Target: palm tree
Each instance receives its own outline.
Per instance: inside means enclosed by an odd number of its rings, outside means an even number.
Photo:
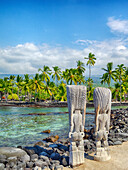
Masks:
[[[0,79],[0,100],[2,100],[2,94],[4,90],[3,91],[3,86],[4,82],[3,79]]]
[[[101,69],[107,72],[105,73],[104,73],[101,79],[102,79],[101,84],[106,83],[107,83],[109,88],[110,88],[111,80],[112,79],[116,81],[115,76],[115,71],[112,71],[113,67],[113,63],[111,62],[107,64],[107,69],[103,68]]]
[[[49,75],[51,75],[51,69],[47,66],[44,65],[42,70],[41,68],[38,69],[38,73],[40,70],[42,72],[40,76],[40,77],[42,80],[43,81],[45,82],[43,83],[48,83],[46,82],[51,80],[50,79]]]
[[[79,60],[77,62],[77,69],[79,74],[83,74],[85,72],[84,63]]]
[[[85,57],[84,59],[88,59],[88,61],[87,61],[87,65],[89,65],[89,79],[88,80],[91,80],[91,66],[94,66],[96,58],[94,57],[95,55],[91,53],[89,53],[88,57]],[[89,91],[90,91],[90,85],[89,85]],[[89,83],[89,84],[91,84]]]
[[[58,81],[60,80],[61,70],[58,66],[55,66],[54,68],[53,66],[54,72],[52,76],[53,80],[55,81],[56,79],[56,84],[58,88]]]
[[[121,101],[121,89],[123,76],[125,72],[126,67],[124,67],[124,64],[117,65],[117,68],[115,69],[116,71],[116,78],[118,81],[120,85],[120,103]]]
[[[115,87],[112,92],[112,98],[114,99],[115,98],[117,102],[119,96],[120,88],[120,84],[118,82],[114,84]]]
[[[14,75],[10,75],[10,79],[9,77],[11,88],[12,86],[12,95],[13,93],[13,89],[15,76]]]
[[[61,79],[65,80],[67,85],[68,83],[69,71],[69,69],[65,69],[65,71],[62,71]]]
[[[77,74],[77,69],[73,68],[72,68],[68,70],[70,71],[69,72],[67,76],[67,83],[71,82],[70,83],[71,86],[73,84],[73,82],[76,86],[78,81],[77,78],[78,75]]]
[[[84,83],[83,84],[85,83],[85,76],[83,76],[84,71],[85,73],[84,63],[79,60],[77,62],[77,82],[80,84]]]
[[[27,74],[24,74],[25,80],[24,78],[23,89],[25,92],[25,97],[26,99],[26,95],[27,93],[27,97],[30,89],[30,87],[29,89],[30,85],[30,81],[29,77],[31,77]]]
[[[37,100],[37,96],[40,91],[40,90],[44,88],[43,85],[43,84],[40,79],[39,76],[39,75],[37,72],[34,78],[33,76],[33,79],[30,80],[30,88],[32,88],[35,92],[35,103]]]
[[[10,87],[10,83],[8,79],[10,79],[8,77],[4,77],[4,78],[3,82],[2,87],[5,97],[6,103],[7,101],[8,93],[10,93],[11,92]]]
[[[18,92],[17,93],[19,99],[19,92],[22,84],[23,78],[21,76],[17,75],[16,80],[16,85],[18,88]]]
[[[56,99],[60,101],[66,101],[67,99],[66,85],[62,80],[61,83],[60,83],[58,88],[59,90],[59,91],[56,96]]]
[[[128,97],[128,66],[125,70],[125,73],[124,73],[122,81],[124,82],[122,82],[125,93],[124,96],[126,98],[127,95]],[[127,99],[125,99],[125,100],[126,100]]]
[[[95,55],[91,53],[89,53],[88,57],[83,58],[86,59],[88,59],[87,64],[88,66],[89,64],[89,78],[91,78],[91,66],[94,66],[96,58],[94,57]]]

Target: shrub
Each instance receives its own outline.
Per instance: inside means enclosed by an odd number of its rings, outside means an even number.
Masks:
[[[19,100],[18,95],[16,94],[10,94],[12,95],[8,95],[8,100]]]

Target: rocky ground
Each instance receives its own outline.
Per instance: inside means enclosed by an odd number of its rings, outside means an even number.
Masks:
[[[56,134],[56,136],[45,139],[46,142],[41,141],[37,143],[33,146],[28,146],[23,148],[20,146],[18,146],[18,150],[14,150],[17,148],[3,148],[2,151],[0,149],[0,170],[36,170],[49,169],[53,170],[53,169],[57,170],[62,169],[65,167],[69,168],[69,145],[70,147],[69,139],[57,139],[59,138]],[[120,110],[116,110],[112,111],[111,115],[110,132],[108,137],[108,141],[109,145],[121,145],[123,141],[124,142],[128,141],[128,109],[118,109]],[[95,152],[96,146],[94,131],[94,127],[93,127],[89,130],[85,130],[84,145],[86,156],[91,153]],[[23,150],[24,154],[20,154]]]

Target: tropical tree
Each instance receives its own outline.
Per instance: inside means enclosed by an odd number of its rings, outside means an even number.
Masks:
[[[65,69],[65,71],[63,71],[62,70],[61,79],[65,80],[66,84],[68,84],[69,71],[69,69]]]
[[[24,74],[23,88],[22,90],[26,91],[25,92],[25,99],[27,94],[27,98],[30,90],[30,78],[29,80],[30,76],[28,74]]]
[[[61,83],[60,83],[58,88],[59,90],[55,98],[56,99],[60,101],[66,101],[67,99],[66,85],[62,80]]]
[[[14,75],[10,75],[9,79],[11,88],[12,88],[12,95],[13,93],[13,87],[15,83],[14,79],[15,81],[15,76]]]
[[[57,66],[55,66],[54,68],[53,66],[54,72],[52,76],[52,77],[55,82],[58,88],[58,81],[60,80],[61,76],[61,69]]]
[[[84,63],[79,60],[77,62],[77,70],[79,75],[83,74],[85,72]]]
[[[91,78],[91,66],[94,66],[96,58],[94,57],[95,55],[91,53],[89,53],[88,57],[83,58],[86,59],[88,59],[87,64],[88,66],[89,64],[89,78]]]
[[[118,82],[113,85],[115,86],[114,89],[112,91],[112,99],[116,99],[116,101],[118,101],[120,89],[120,84]]]
[[[83,85],[86,81],[85,80],[85,76],[83,76],[84,71],[85,73],[84,63],[79,60],[77,62],[77,80],[78,84],[82,84],[83,82]]]
[[[115,69],[116,71],[116,81],[117,79],[120,85],[120,103],[121,101],[121,88],[122,84],[123,76],[125,73],[126,66],[125,68],[124,64],[117,65],[117,68]]]
[[[77,70],[78,69],[72,68],[70,69],[69,69],[67,77],[67,83],[69,83],[71,85],[74,83],[76,86],[78,81],[77,77],[78,79]]]
[[[2,96],[4,89],[3,91],[3,86],[4,82],[3,79],[0,79],[0,100],[2,100]]]
[[[109,88],[110,88],[111,83],[111,79],[112,79],[116,81],[115,75],[115,71],[111,70],[113,69],[113,63],[111,62],[107,64],[107,69],[103,68],[101,69],[103,70],[107,73],[104,73],[101,79],[102,79],[101,82],[101,84],[106,83],[107,83]]]
[[[38,73],[40,70],[42,73],[40,74],[40,78],[41,78],[43,82],[44,80],[44,83],[48,83],[46,82],[51,80],[50,79],[49,75],[51,75],[51,69],[47,66],[44,65],[42,70],[41,68],[38,69]]]
[[[128,66],[125,70],[125,73],[124,73],[122,81],[123,81],[122,84],[123,84],[123,88],[125,92],[124,97],[126,101],[126,96],[128,96]]]
[[[7,102],[8,93],[11,93],[10,85],[9,78],[8,77],[4,77],[4,78],[3,82],[2,87],[4,94],[6,102]]]
[[[39,94],[40,90],[44,88],[44,85],[40,79],[39,75],[37,72],[34,78],[33,76],[33,79],[30,80],[30,88],[34,90],[35,92],[35,103],[37,100],[37,95]],[[39,97],[40,97],[40,96],[39,95]]]
[[[17,93],[19,99],[19,92],[23,82],[23,78],[21,76],[17,75],[16,80],[16,85],[18,88],[18,92]]]

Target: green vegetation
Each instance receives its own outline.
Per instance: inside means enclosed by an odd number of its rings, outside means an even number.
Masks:
[[[90,53],[89,53],[88,57],[83,59],[87,59],[87,61],[86,65],[89,65],[89,77],[85,82],[85,67],[84,63],[79,60],[76,63],[76,68],[65,69],[64,71],[60,71],[62,70],[57,66],[53,67],[52,70],[47,66],[44,65],[42,69],[40,67],[38,70],[39,73],[36,73],[35,76],[31,76],[27,74],[24,75],[24,77],[11,75],[10,77],[4,77],[4,79],[0,79],[0,100],[6,100],[4,101],[11,100],[32,101],[38,102],[39,101],[53,100],[60,101],[66,101],[67,99],[66,89],[66,85],[73,85],[71,84],[80,85],[86,85],[87,87],[87,98],[89,101],[93,100],[93,92],[95,88],[95,83],[91,78],[91,66],[94,66],[95,64],[96,59],[94,54]],[[101,78],[101,87],[103,83],[106,86],[111,89],[112,93],[112,99],[120,102],[128,100],[128,68],[125,67],[124,64],[119,65],[118,64],[114,71],[113,69],[113,64],[112,62],[107,64],[107,68],[102,68],[105,72]],[[114,84],[113,88],[112,86],[111,88],[111,81],[113,78]]]

